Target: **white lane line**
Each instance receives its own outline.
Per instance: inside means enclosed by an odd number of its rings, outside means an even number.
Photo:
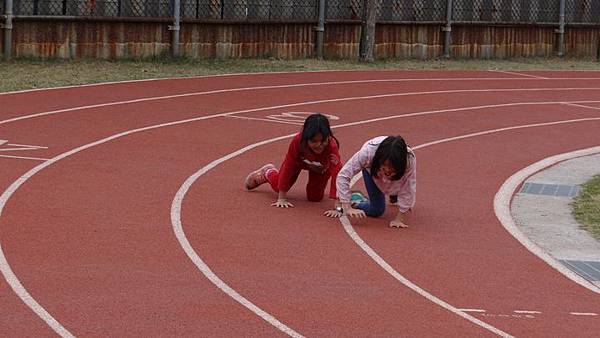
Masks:
[[[82,151],[125,136],[154,129],[187,123],[246,112],[272,109],[272,106],[267,108],[247,110],[199,117],[135,129],[116,134],[106,138],[75,148],[69,151],[56,156],[30,170],[15,181],[0,195],[0,217],[1,217],[5,206],[12,195],[31,177],[47,167],[65,158]],[[71,334],[59,323],[28,293],[12,270],[0,245],[0,270],[10,286],[17,295],[21,298],[23,302],[52,328],[56,332],[62,336],[68,336]],[[436,113],[467,110],[471,109],[490,108],[502,106],[514,106],[519,105],[519,103],[510,103],[512,104],[490,105],[456,109],[431,111],[431,114]],[[384,118],[368,120],[363,123],[368,123],[390,119],[390,117],[384,117]],[[530,103],[521,103],[525,105],[539,104],[537,105],[549,104],[549,102],[544,102]],[[332,128],[357,125],[357,122],[337,126]],[[413,116],[429,114],[427,112],[420,112],[409,115]],[[404,115],[396,115],[395,118],[409,117]],[[305,104],[312,104],[315,102],[308,102]]]
[[[470,312],[481,313],[485,313],[486,311],[487,310],[479,309],[472,309],[469,308],[465,309],[456,309],[462,312]]]
[[[552,78],[537,76],[529,74],[526,74],[518,72],[505,71],[497,70],[493,70],[493,72],[502,73],[511,75],[515,75],[524,76],[530,78],[546,80],[550,80]]]
[[[43,148],[18,147],[19,148],[0,148],[0,152],[15,151],[27,151],[43,149]]]
[[[0,125],[28,119],[68,112],[97,108],[138,103],[167,99],[207,95],[212,94],[242,91],[289,88],[310,86],[331,85],[350,84],[391,81],[393,80],[370,80],[366,81],[347,81],[297,84],[288,85],[266,86],[250,87],[218,90],[154,97],[104,103],[62,109],[38,113],[16,117],[0,121]],[[600,87],[571,87],[567,88],[512,88],[478,89],[447,90],[433,91],[426,91],[386,94],[354,97],[349,97],[300,102],[284,105],[273,106],[272,108],[287,107],[291,107],[308,104],[307,102],[319,103],[338,102],[356,100],[376,99],[417,95],[447,94],[464,93],[499,92],[559,91],[600,90]],[[255,109],[250,109],[245,112],[255,111]]]
[[[344,216],[339,219],[345,230],[355,243],[371,258],[381,267],[394,278],[404,285],[428,300],[439,306],[493,333],[502,337],[512,337],[511,335],[472,316],[458,309],[426,291],[403,276],[394,269],[369,246],[364,241],[355,231],[352,226],[347,217]]]
[[[298,125],[302,126],[304,124],[303,123],[287,121],[278,120],[265,118],[258,118],[241,116],[229,115],[228,118],[232,118],[248,120],[252,120],[269,122],[273,123],[288,124]]]
[[[600,110],[600,107],[593,107],[579,104],[573,103],[564,103],[564,105],[578,107],[589,109]]]
[[[292,137],[297,133],[294,133],[250,145],[219,159],[212,162],[191,176],[185,181],[176,194],[171,206],[171,218],[173,230],[181,246],[188,256],[201,272],[216,286],[236,301],[281,331],[293,337],[302,337],[302,335],[287,326],[245,298],[218,277],[200,257],[195,251],[189,242],[184,232],[181,220],[181,206],[184,198],[187,192],[194,182],[201,176],[218,165],[249,150],[262,145]]]
[[[580,316],[598,316],[598,314],[596,313],[592,313],[576,312],[570,312],[571,315]]]
[[[23,159],[30,160],[46,161],[50,159],[44,158],[28,157],[18,156],[4,155],[0,155],[0,157],[5,158]]]
[[[48,147],[42,146],[31,145],[17,144],[11,143],[6,145],[11,146],[23,147],[31,149],[48,149]]]
[[[515,310],[512,312],[519,314],[541,314],[541,312],[540,311],[528,310]]]
[[[520,230],[512,216],[510,210],[510,205],[512,201],[512,197],[516,192],[517,188],[530,176],[544,169],[560,162],[579,157],[596,154],[600,153],[600,146],[561,154],[549,157],[535,163],[517,172],[506,180],[496,194],[494,200],[494,210],[497,217],[505,229],[527,249],[549,265],[573,281],[593,292],[600,294],[600,289],[590,282],[572,271],[566,267],[532,241]]]

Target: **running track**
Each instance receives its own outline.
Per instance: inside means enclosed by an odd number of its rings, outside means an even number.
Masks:
[[[0,283],[0,336],[377,336],[438,337],[442,336],[593,337],[600,333],[600,296],[598,291],[555,269],[509,233],[496,215],[494,198],[510,198],[511,191],[499,192],[505,181],[525,167],[555,155],[600,146],[600,72],[321,72],[309,73],[239,75],[121,83],[6,94],[0,95],[0,266],[4,277]],[[310,203],[304,200],[304,174],[289,195],[297,207],[283,211],[269,206],[275,196],[264,186],[251,193],[243,190],[243,177],[266,161],[279,164],[302,117],[298,112],[320,112],[332,115],[343,158],[348,158],[366,140],[376,135],[402,134],[416,150],[418,161],[418,200],[408,229],[387,228],[392,211],[380,219],[334,221],[321,215],[333,202]]]

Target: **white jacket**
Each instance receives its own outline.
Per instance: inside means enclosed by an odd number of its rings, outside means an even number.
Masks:
[[[408,155],[406,171],[400,180],[394,181],[383,180],[380,178],[372,177],[376,185],[386,196],[395,195],[399,196],[396,204],[399,208],[399,212],[405,212],[414,207],[416,196],[416,158],[412,149],[408,148]],[[350,186],[351,179],[363,169],[367,169],[372,174],[370,170],[371,164],[376,151],[381,143],[388,136],[379,136],[368,141],[362,146],[360,150],[351,157],[345,164],[337,176],[336,186],[338,195],[341,202],[349,202],[351,197]]]

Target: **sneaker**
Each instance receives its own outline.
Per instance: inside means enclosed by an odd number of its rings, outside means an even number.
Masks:
[[[246,177],[245,182],[245,186],[247,190],[252,190],[263,184],[267,182],[266,174],[268,170],[277,168],[272,164],[267,164],[257,170],[252,172]]]
[[[361,192],[357,191],[351,193],[351,197],[350,202],[353,207],[363,202],[368,201],[368,198],[364,196]]]

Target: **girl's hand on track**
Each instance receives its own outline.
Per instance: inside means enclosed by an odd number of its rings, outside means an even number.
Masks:
[[[328,210],[324,212],[324,215],[331,218],[340,218],[342,215],[342,213],[334,209],[332,210]]]
[[[345,209],[344,211],[348,217],[353,217],[362,218],[366,217],[366,215],[364,211],[360,209],[348,208],[350,209]]]
[[[397,220],[392,220],[390,223],[390,227],[397,228],[408,228],[408,225],[401,221]]]
[[[277,201],[271,204],[271,206],[274,206],[280,208],[290,208],[295,206],[290,202],[285,199],[278,199]]]

